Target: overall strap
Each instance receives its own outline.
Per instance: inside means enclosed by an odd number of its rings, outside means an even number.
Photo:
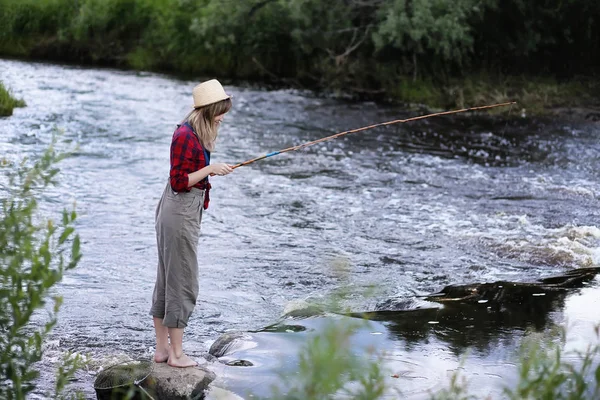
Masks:
[[[205,149],[203,145],[202,148],[204,153],[205,161],[205,166],[209,166],[210,164],[210,152]],[[209,178],[208,176],[203,180],[205,181],[208,186],[209,183]]]

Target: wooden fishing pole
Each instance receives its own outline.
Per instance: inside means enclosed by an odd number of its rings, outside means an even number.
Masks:
[[[299,150],[312,145],[330,140],[349,134],[371,129],[378,127],[424,119],[436,116],[447,115],[476,110],[488,109],[491,108],[511,105],[517,103],[513,101],[514,102],[509,102],[483,106],[474,107],[435,113],[405,119],[401,119],[379,123],[363,127],[342,132],[326,137],[294,146],[281,150],[269,153],[243,162],[235,165],[231,168],[235,169],[239,167],[248,165],[257,161],[287,152]]]

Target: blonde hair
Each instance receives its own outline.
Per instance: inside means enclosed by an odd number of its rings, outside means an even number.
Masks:
[[[183,121],[190,124],[201,144],[206,150],[213,151],[218,134],[218,127],[215,123],[215,117],[226,113],[231,109],[232,105],[231,99],[227,99],[192,110]]]

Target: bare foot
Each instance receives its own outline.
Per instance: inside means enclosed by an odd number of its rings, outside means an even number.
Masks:
[[[179,356],[181,357],[176,357],[175,353],[171,351],[169,355],[169,357],[167,363],[169,366],[181,368],[192,367],[199,365],[193,360],[183,353]]]
[[[169,357],[169,349],[167,348],[168,349],[164,349],[158,350],[158,349],[155,351],[154,360],[156,363],[160,363],[167,362],[167,361]]]

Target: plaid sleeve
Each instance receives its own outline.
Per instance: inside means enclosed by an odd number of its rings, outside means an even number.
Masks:
[[[178,131],[173,137],[170,154],[171,165],[170,174],[170,184],[172,189],[177,192],[189,191],[188,185],[189,181],[188,174],[190,170],[189,162],[192,158],[193,150],[194,145],[190,136],[184,132]]]

